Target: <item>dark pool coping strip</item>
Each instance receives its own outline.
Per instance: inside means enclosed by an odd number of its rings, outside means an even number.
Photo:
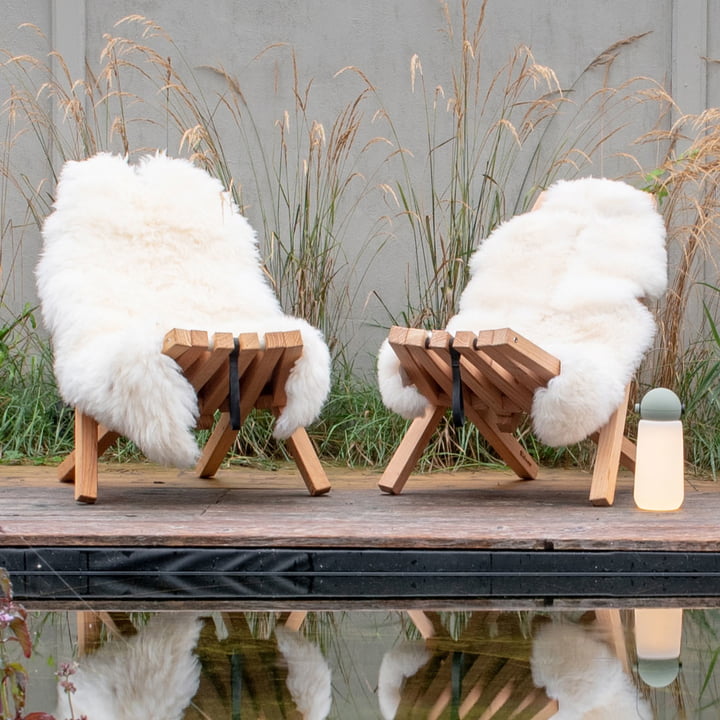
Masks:
[[[25,601],[100,600],[300,600],[383,599],[562,598],[653,598],[720,597],[720,552],[547,551],[427,550],[235,548],[39,547],[1,547],[0,565],[9,571],[16,599]]]

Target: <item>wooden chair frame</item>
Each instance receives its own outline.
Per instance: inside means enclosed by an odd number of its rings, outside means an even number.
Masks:
[[[243,333],[236,338],[230,333],[214,333],[211,342],[206,331],[174,329],[165,334],[162,352],[175,360],[197,393],[199,408],[198,429],[212,428],[216,411],[220,410],[220,416],[204,448],[195,470],[199,477],[213,477],[236,438],[241,424],[253,408],[267,409],[278,416],[286,403],[285,385],[291,369],[302,353],[302,337],[299,331],[267,332],[263,343],[257,333]],[[75,498],[78,502],[93,503],[97,500],[98,459],[119,437],[118,433],[98,424],[97,420],[75,409],[75,449],[58,468],[59,481],[75,483]],[[309,492],[312,496],[327,493],[331,487],[311,440],[304,428],[298,428],[286,442]],[[231,362],[237,366],[237,388],[231,376]],[[239,407],[230,407],[232,395]]]
[[[459,356],[459,376],[465,416],[473,423],[502,459],[520,478],[535,479],[539,468],[512,433],[531,408],[533,393],[560,373],[560,360],[509,328],[483,331],[478,333],[459,331],[454,337],[445,331],[428,331],[394,326],[389,333],[389,342],[399,359],[408,384],[415,385],[428,401],[429,406],[424,415],[414,420],[392,457],[378,484],[382,492],[399,494],[419,460],[431,436],[452,404],[454,385],[451,355]],[[630,389],[628,385],[624,401],[601,430],[592,436],[597,448],[589,500],[595,505],[609,506],[613,504],[619,465],[634,471],[635,445],[623,435]]]
[[[509,644],[501,638],[495,641],[487,624],[491,616],[502,617],[501,613],[474,612],[470,614],[468,624],[457,639],[453,639],[442,625],[437,613],[410,609],[407,613],[420,634],[432,656],[427,664],[405,682],[401,704],[396,715],[398,719],[422,716],[432,720],[449,717],[466,718],[524,718],[528,720],[548,720],[558,712],[558,702],[548,697],[543,689],[535,687],[530,667],[531,639]]]

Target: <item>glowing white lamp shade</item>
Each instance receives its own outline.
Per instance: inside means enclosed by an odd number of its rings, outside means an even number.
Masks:
[[[641,417],[638,426],[636,460],[634,483],[634,500],[639,509],[654,511],[670,511],[679,509],[684,499],[684,462],[683,429],[680,419],[682,412],[682,405],[678,397],[670,390],[663,388],[655,388],[646,394],[637,408]]]
[[[634,610],[635,638],[638,661],[638,672],[642,680],[651,687],[664,687],[670,684],[677,676],[679,669],[679,659],[681,647],[683,611],[681,608],[649,608]]]

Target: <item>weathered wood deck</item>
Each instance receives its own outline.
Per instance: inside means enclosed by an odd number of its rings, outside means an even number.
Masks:
[[[720,482],[687,478],[685,503],[677,513],[649,513],[637,510],[632,500],[632,477],[622,474],[613,507],[594,507],[587,500],[590,476],[576,471],[545,470],[537,481],[519,481],[511,473],[484,469],[477,472],[437,473],[413,476],[401,496],[381,494],[376,485],[379,475],[370,471],[327,470],[333,486],[329,495],[310,498],[294,466],[272,471],[239,467],[221,470],[215,479],[199,479],[186,472],[149,465],[118,465],[101,467],[98,502],[94,506],[74,503],[71,485],[56,482],[53,467],[0,466],[0,544],[5,545],[80,545],[382,548],[531,550],[712,551],[720,550]]]
[[[15,577],[27,575],[26,597],[37,593],[36,575],[58,574],[58,569],[78,574],[83,583],[94,574],[146,583],[148,594],[153,577],[180,573],[189,584],[191,576],[234,578],[221,594],[247,591],[248,596],[350,596],[355,592],[381,597],[404,578],[398,591],[421,597],[461,593],[477,597],[526,593],[544,597],[567,595],[575,579],[586,579],[582,593],[618,597],[633,592],[654,597],[656,595],[720,596],[720,483],[688,477],[684,507],[675,513],[646,513],[636,509],[632,498],[632,477],[623,474],[613,507],[595,507],[588,502],[589,476],[580,472],[544,471],[539,480],[522,482],[506,472],[490,470],[413,476],[401,496],[383,495],[377,487],[378,473],[327,469],[333,488],[327,496],[309,497],[294,466],[275,471],[236,467],[222,470],[215,479],[201,481],[192,474],[148,465],[102,466],[97,505],[82,505],[73,500],[72,486],[56,482],[54,468],[0,467],[0,566],[8,566]],[[93,592],[75,584],[72,591],[84,596]],[[61,572],[57,587],[71,583]]]

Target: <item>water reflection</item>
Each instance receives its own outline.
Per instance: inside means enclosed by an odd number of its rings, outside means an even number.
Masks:
[[[608,643],[608,636],[599,630],[606,630],[600,618],[589,624],[579,624],[564,622],[552,622],[545,624],[534,634],[531,660],[532,676],[535,683],[545,689],[546,693],[558,702],[558,712],[552,716],[558,719],[601,718],[624,718],[636,720],[652,720],[652,715],[649,703],[635,683],[629,671],[627,653],[622,642],[619,647]]]
[[[31,624],[37,634],[27,711],[47,711],[56,702],[53,672],[62,662],[76,662],[73,694],[57,689],[56,718],[70,718],[84,714],[91,720],[143,718],[188,720],[264,718],[272,719],[379,718],[556,720],[718,718],[720,692],[714,667],[720,654],[720,611],[712,609],[681,611],[682,646],[667,674],[643,671],[645,641],[635,634],[650,617],[633,610],[596,609],[585,611],[495,610],[434,612],[429,610],[313,612],[72,612],[32,613]],[[656,615],[650,637],[656,641],[674,620]]]
[[[115,718],[182,718],[184,712],[197,692],[200,683],[201,665],[195,653],[203,623],[199,617],[172,613],[162,613],[150,617],[137,628],[127,618],[120,623],[126,632],[114,641],[102,644],[91,652],[89,646],[78,648],[84,655],[71,679],[76,690],[69,697],[62,687],[58,687],[58,701],[55,718],[66,717],[70,711],[77,717],[85,716],[90,720],[101,720]],[[92,629],[95,621],[81,614],[78,620]],[[108,615],[112,628],[117,632],[118,626]]]

